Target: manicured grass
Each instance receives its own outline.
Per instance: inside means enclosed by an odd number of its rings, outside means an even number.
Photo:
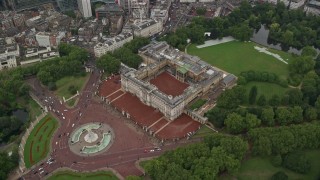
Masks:
[[[29,114],[29,116],[33,121],[35,117],[40,115],[42,112],[41,108],[34,100],[30,98],[29,102],[28,103],[28,107],[27,107]]]
[[[78,98],[74,98],[70,100],[65,103],[70,107],[73,107],[75,104]]]
[[[246,84],[245,87],[247,90],[247,97],[249,97],[249,93],[251,88],[254,86],[256,86],[258,90],[257,101],[261,94],[265,95],[266,99],[269,100],[273,95],[277,95],[280,97],[282,97],[285,93],[286,91],[290,89],[291,88],[285,88],[279,85],[271,83],[261,82],[250,82]]]
[[[274,167],[271,163],[269,159],[270,158],[263,158],[257,157],[251,158],[242,163],[239,173],[235,176],[240,180],[257,180],[255,179],[264,180],[268,180],[275,173],[279,171],[284,171],[289,177],[289,179],[316,179],[319,177],[320,173],[320,150],[313,150],[309,151],[306,151],[306,154],[310,161],[312,165],[311,171],[306,174],[300,174],[281,167]],[[224,177],[220,179],[229,179],[229,177]]]
[[[208,100],[202,99],[198,99],[197,101],[193,103],[190,107],[191,110],[197,109],[204,105],[207,101]]]
[[[65,77],[61,79],[56,82],[57,89],[55,92],[61,99],[64,97],[67,99],[74,95],[70,93],[68,89],[69,89],[70,86],[75,86],[78,91],[81,91],[86,83],[90,75],[90,73],[87,73],[86,76],[81,77],[83,76],[77,77],[71,76]]]
[[[198,56],[202,59],[215,66],[230,73],[237,75],[244,71],[252,70],[261,71],[271,72],[277,74],[281,78],[285,79],[288,77],[288,73],[287,64],[284,63],[271,56],[264,53],[261,53],[254,49],[254,46],[260,46],[252,42],[247,42],[234,41],[230,42],[203,48],[199,49],[194,45],[190,45],[187,51],[189,54]],[[282,51],[272,50],[268,50],[274,53],[279,54],[284,60],[293,58],[293,56],[288,53]]]
[[[80,179],[91,180],[118,180],[118,179],[112,172],[108,171],[99,171],[91,173],[78,173],[70,171],[62,171],[55,173],[47,179],[50,180],[76,180]]]
[[[27,139],[26,144],[24,150],[24,161],[27,168],[28,168],[37,163],[46,157],[50,149],[51,141],[52,136],[58,126],[58,122],[52,116],[48,115],[42,119],[33,129]]]
[[[215,132],[211,129],[206,126],[207,125],[203,125],[196,133],[193,137],[194,138],[204,137],[212,134],[213,134],[217,133]]]

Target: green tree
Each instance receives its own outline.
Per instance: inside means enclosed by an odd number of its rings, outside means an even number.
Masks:
[[[227,128],[227,129],[230,133],[237,134],[243,132],[246,127],[244,120],[244,118],[238,114],[236,113],[233,113],[229,114],[225,120],[225,124]]]
[[[291,123],[292,123],[292,117],[293,119],[291,111],[288,110],[288,108],[277,108],[276,113],[276,118],[277,122],[281,125],[287,125]]]
[[[305,119],[309,121],[316,120],[317,118],[317,112],[316,108],[310,107],[309,107],[305,110],[304,115]]]
[[[273,95],[269,100],[269,105],[272,106],[276,106],[280,105],[280,97],[277,95]]]
[[[271,178],[271,180],[288,180],[288,177],[283,171],[279,171],[274,174],[273,175]]]
[[[96,61],[97,66],[99,69],[103,69],[106,73],[110,74],[119,72],[120,66],[121,64],[119,60],[109,54],[105,54]]]
[[[255,155],[259,155],[264,156],[271,155],[272,151],[272,144],[269,138],[267,137],[258,137],[260,138],[256,138],[258,139],[254,141],[254,145],[252,149],[253,154]]]
[[[299,74],[303,75],[307,73],[313,69],[314,69],[315,63],[315,62],[312,57],[308,56],[299,56],[301,57],[293,58],[289,63],[289,69],[290,73],[295,74]]]
[[[305,155],[304,153],[298,152],[292,152],[294,153],[290,153],[285,156],[283,162],[283,166],[289,169],[299,173],[304,173],[304,174],[310,171],[311,167],[310,161],[309,160]]]
[[[249,104],[254,104],[255,103],[258,92],[257,88],[258,87],[254,86],[250,89],[249,98]]]
[[[259,99],[258,97],[257,105],[261,106],[265,106],[267,103],[267,101],[264,95],[262,95],[264,94],[260,95]]]
[[[57,87],[55,82],[49,82],[48,84],[48,88],[50,91],[54,91],[58,88]]]
[[[303,109],[299,106],[295,106],[290,110],[291,112],[291,117],[293,121],[293,122],[297,123],[301,123],[303,120]]]
[[[196,11],[197,15],[201,16],[205,15],[206,11],[206,9],[204,8],[197,8]]]
[[[247,113],[245,118],[244,119],[247,130],[249,130],[256,127],[260,126],[261,122],[261,120],[256,117],[258,116],[248,113]]]
[[[275,122],[274,118],[275,116],[275,112],[274,114],[273,108],[269,107],[268,108],[264,108],[262,111],[261,118],[263,124],[270,126],[274,126]]]
[[[301,55],[304,56],[310,56],[314,58],[317,56],[317,51],[311,46],[304,46],[306,47],[302,48],[302,52]]]

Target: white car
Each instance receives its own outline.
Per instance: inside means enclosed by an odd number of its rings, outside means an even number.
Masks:
[[[39,173],[39,174],[43,174],[45,171],[44,170]]]
[[[43,170],[42,166],[40,169],[39,167],[39,171],[42,171]]]
[[[64,119],[65,119],[64,115],[63,118]]]

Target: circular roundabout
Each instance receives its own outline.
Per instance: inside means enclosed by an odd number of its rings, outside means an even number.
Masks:
[[[100,154],[104,152],[112,145],[114,138],[114,133],[112,129],[109,125],[102,123],[97,122],[93,123],[83,124],[72,132],[70,136],[69,143],[69,144],[71,151],[78,155],[83,156],[92,156]]]

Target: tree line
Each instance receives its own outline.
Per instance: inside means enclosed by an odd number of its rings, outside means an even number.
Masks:
[[[254,31],[260,29],[261,25],[265,25],[270,30],[269,37],[270,40],[275,43],[280,43],[286,47],[292,46],[297,48],[301,48],[307,46],[314,46],[319,49],[320,45],[320,31],[318,27],[320,26],[320,17],[304,13],[302,9],[288,10],[282,2],[277,3],[277,5],[273,5],[268,3],[258,3],[253,6],[246,1],[243,1],[239,7],[235,9],[226,17],[218,17],[211,19],[200,17],[193,18],[192,23],[186,27],[178,28],[175,33],[170,34],[164,38],[169,44],[183,51],[187,43],[187,38],[191,39],[191,42],[197,44],[201,44],[205,41],[204,32],[211,32],[210,38],[214,39],[228,36],[232,36],[237,39],[243,41],[249,41]]]
[[[241,72],[239,77],[238,80],[238,84],[243,85],[247,84],[246,83],[254,81],[259,82],[267,82],[277,84],[283,87],[288,87],[288,83],[286,80],[278,78],[280,77],[274,73],[269,72],[259,71],[250,70],[250,71]]]
[[[17,102],[19,100],[24,100],[28,102],[30,98],[28,94],[30,88],[24,80],[28,76],[36,75],[43,84],[47,85],[50,83],[54,83],[62,77],[80,75],[84,73],[83,63],[87,60],[88,56],[87,51],[76,46],[66,44],[62,43],[59,47],[59,52],[61,56],[53,59],[38,63],[32,66],[24,67],[20,67],[13,69],[5,70],[0,72],[0,143],[6,143],[14,139],[15,136],[20,134],[24,129],[26,125],[25,123],[12,116],[12,111],[18,108],[27,108]],[[0,153],[0,165],[1,163],[0,179],[6,179],[6,175],[19,163],[15,154],[9,157],[6,153]]]
[[[161,156],[146,163],[145,169],[148,174],[153,180],[162,179],[174,179],[178,180],[193,179],[197,180],[204,179],[215,179],[220,173],[225,172],[232,174],[236,173],[239,170],[241,162],[248,148],[248,143],[242,139],[238,137],[227,136],[219,134],[213,135],[205,138],[204,142],[190,145],[186,147],[179,148],[174,151],[167,151]]]

